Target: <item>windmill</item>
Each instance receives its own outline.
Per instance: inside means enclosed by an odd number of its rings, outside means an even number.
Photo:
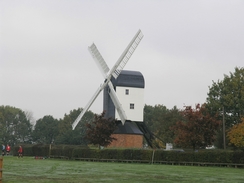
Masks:
[[[111,81],[112,76],[116,79],[119,75],[132,55],[135,50],[143,37],[141,30],[139,30],[129,44],[117,61],[111,70],[109,70],[109,68],[94,43],[89,47],[88,48],[92,56],[99,68],[105,80],[104,81],[97,90],[88,103],[77,118],[72,125],[72,127],[73,131],[83,116],[91,106],[98,96],[103,89],[107,86],[111,89],[109,94],[113,102],[120,117],[122,124],[124,124],[127,119],[126,115],[120,103],[112,84]]]
[[[110,70],[102,56],[98,50],[95,44],[93,43],[88,49],[93,58],[102,74],[104,78],[104,81],[99,87],[95,93],[85,107],[77,118],[72,125],[72,129],[74,130],[79,122],[82,118],[83,116],[89,109],[100,93],[102,91],[106,89],[106,91],[110,97],[115,108],[122,124],[123,125],[128,121],[131,119],[127,119],[127,116],[124,109],[120,102],[115,90],[114,82],[120,75],[127,75],[125,74],[129,72],[123,71],[123,69],[135,50],[139,44],[143,37],[141,30],[139,30],[135,35],[131,41],[117,61],[114,66]],[[149,132],[142,129],[144,129],[143,125],[137,125],[140,130],[142,131],[138,130],[143,134],[144,133],[145,134]],[[144,80],[143,78],[143,82],[144,84]]]

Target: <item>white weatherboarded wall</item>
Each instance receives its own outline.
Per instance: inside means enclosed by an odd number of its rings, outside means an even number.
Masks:
[[[123,108],[124,109],[127,116],[127,120],[135,121],[139,122],[143,122],[143,118],[144,102],[144,89],[142,88],[124,87],[117,86],[116,89],[116,93]],[[116,110],[115,119],[116,117],[119,121],[120,119],[118,114]],[[130,109],[131,104],[134,104],[134,109]],[[129,90],[129,94],[127,96],[126,93],[126,89]]]

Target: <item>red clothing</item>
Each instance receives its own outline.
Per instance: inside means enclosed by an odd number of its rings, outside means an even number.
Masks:
[[[23,152],[22,147],[19,147],[18,153],[22,153]]]
[[[11,148],[9,147],[11,146],[7,145],[6,150],[8,152],[9,152]]]

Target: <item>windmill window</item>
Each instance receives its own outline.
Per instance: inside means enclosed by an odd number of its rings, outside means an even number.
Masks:
[[[131,103],[130,105],[130,109],[134,109],[134,104]]]
[[[129,89],[126,89],[125,92],[126,95],[129,95]]]

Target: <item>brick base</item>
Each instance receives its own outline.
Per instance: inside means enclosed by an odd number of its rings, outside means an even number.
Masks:
[[[142,148],[143,146],[143,135],[139,135],[125,134],[112,134],[113,137],[117,139],[117,140],[112,141],[112,143],[107,147],[115,147],[132,148]]]

